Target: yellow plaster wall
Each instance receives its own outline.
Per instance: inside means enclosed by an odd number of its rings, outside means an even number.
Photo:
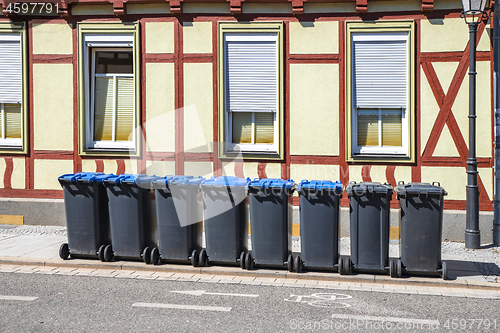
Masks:
[[[422,6],[421,0],[407,0],[403,1],[368,1],[368,5],[367,8],[368,12],[390,12],[413,11],[420,11]]]
[[[290,154],[295,155],[339,155],[339,126],[338,122],[339,116],[338,103],[339,88],[338,81],[339,69],[337,64],[290,64],[290,129],[293,134],[290,139]]]
[[[71,7],[71,11],[72,15],[78,16],[79,15],[84,15],[88,16],[93,15],[114,15],[113,6],[111,5],[90,5],[84,4],[86,5],[75,5]]]
[[[462,18],[450,18],[444,19],[421,20],[421,52],[436,52],[459,51],[464,51],[469,38],[468,27]]]
[[[421,74],[421,80],[420,89],[421,115],[420,119],[421,124],[420,128],[421,134],[421,152],[423,152],[426,146],[431,132],[439,111],[439,107],[430,87],[429,83],[426,78],[423,70],[420,68]]]
[[[408,183],[412,181],[411,176],[411,172],[412,168],[408,166],[397,166],[394,173],[396,184],[393,184],[393,186],[396,186],[399,181],[403,181],[406,183]]]
[[[340,174],[338,165],[325,165],[303,164],[292,164],[290,167],[290,174],[291,178],[297,183],[303,180],[330,180],[334,181],[339,180]]]
[[[0,182],[1,188],[4,188],[4,179],[3,174],[4,176],[6,168],[6,164],[5,160],[6,159],[0,158]]]
[[[72,26],[68,24],[33,24],[32,28],[33,54],[73,54]]]
[[[127,14],[131,15],[136,14],[170,14],[170,7],[168,4],[164,3],[160,3],[156,4],[126,4],[126,6]]]
[[[26,174],[25,167],[25,159],[23,158],[13,158],[13,171],[11,179],[11,185],[13,189],[24,189],[25,187]]]
[[[82,162],[82,171],[85,172],[96,172],[97,167],[96,166],[95,160],[85,159],[83,159]]]
[[[212,53],[212,22],[183,22],[183,51],[185,54],[192,53]]]
[[[488,29],[485,29],[477,46],[476,52],[477,51],[490,51],[490,49],[493,53],[492,43],[489,36],[488,31]],[[488,28],[490,27],[490,23],[489,22],[486,24],[486,28]],[[490,31],[493,36],[493,29],[490,30]]]
[[[330,21],[328,22],[290,22],[289,28],[290,42],[290,54],[319,54],[338,53],[338,21]]]
[[[253,180],[254,178],[258,178],[258,163],[244,163],[244,175],[245,177],[249,177]]]
[[[492,144],[491,131],[491,107],[490,68],[490,63],[481,61],[476,64],[477,77],[476,98],[476,112],[477,116],[476,123],[477,132],[476,137],[476,143],[477,157],[491,157],[491,148]],[[468,146],[468,114],[469,92],[469,81],[466,74],[454,104],[452,108],[454,115],[467,146]]]
[[[146,70],[146,149],[149,151],[174,152],[175,148],[175,91],[174,64],[170,63],[146,63]]]
[[[434,151],[433,156],[452,157],[458,157],[460,156],[457,149],[450,132],[448,126],[444,126],[442,133],[438,140],[436,147]]]
[[[466,200],[466,188],[467,178],[466,171],[464,167],[421,167],[421,181],[431,183],[435,181],[440,183],[443,188],[448,192],[448,196],[445,197],[445,199],[452,200]]]
[[[141,172],[138,172],[138,165],[137,160],[133,159],[126,159],[125,161],[124,159],[125,167],[125,173],[132,174],[136,174]]]
[[[487,193],[490,200],[493,200],[494,196],[494,188],[493,169],[491,168],[478,168],[479,174],[483,183]]]
[[[116,160],[109,160],[105,159],[104,161],[103,159],[104,171],[102,172],[106,173],[110,173],[117,174],[118,166]]]
[[[236,162],[222,162],[222,167],[223,175],[226,176],[235,176],[235,170],[234,172]]]
[[[184,122],[184,146],[186,151],[207,152],[212,151],[211,141],[213,143],[213,72],[211,63],[184,63],[184,105],[186,106]]]
[[[37,150],[73,150],[73,66],[70,64],[33,64],[33,79],[34,127],[32,130],[34,133],[34,148]]]
[[[267,178],[281,178],[281,163],[267,163],[265,171],[267,176]]]
[[[146,161],[146,169],[145,173],[151,176],[155,175],[161,177],[168,175],[174,175],[175,173],[175,162],[173,161]]]
[[[438,78],[441,86],[446,95],[452,82],[454,76],[459,64],[458,62],[433,62],[432,64]],[[468,79],[466,76],[464,80]]]
[[[57,179],[60,175],[66,174],[73,173],[73,160],[34,160],[34,189],[49,189],[57,190],[62,189]]]
[[[492,94],[491,85],[491,70],[489,61],[477,62],[476,69],[478,74],[476,81],[477,88],[476,93],[476,111],[477,117],[476,122],[477,134],[476,140],[477,157],[492,157],[492,152],[491,150],[493,142],[492,134],[491,103]],[[468,134],[464,134],[467,142]]]
[[[292,14],[292,3],[276,3],[272,4],[260,3],[248,3],[242,2],[242,12],[246,14],[260,14],[264,13],[269,14]]]
[[[184,175],[201,176],[207,178],[207,179],[213,176],[213,166],[212,162],[185,162],[184,165]]]
[[[356,2],[328,3],[309,3],[305,2],[304,5],[304,13],[356,13]]]
[[[227,1],[226,3],[183,3],[183,13],[198,13],[209,14],[213,13],[220,14],[230,14],[230,5]]]
[[[175,48],[174,41],[174,22],[146,22],[145,26],[146,34],[146,53],[174,53]]]

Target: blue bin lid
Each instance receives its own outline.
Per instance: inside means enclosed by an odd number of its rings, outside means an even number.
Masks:
[[[106,175],[105,173],[91,172],[77,172],[79,173],[69,174],[65,174],[57,178],[60,181],[72,182],[81,181],[90,183],[94,182],[98,182],[102,183],[104,179],[105,179],[111,175]]]
[[[248,188],[261,189],[275,188],[279,188],[289,190],[294,190],[296,183],[292,180],[285,180],[278,178],[265,178],[261,179],[257,178],[247,184]]]
[[[104,179],[106,183],[116,184],[123,183],[131,183],[137,185],[143,185],[148,183],[150,184],[156,177],[152,176],[148,176],[143,174],[123,174],[119,175],[111,175],[108,177]]]
[[[312,180],[310,181],[306,180],[302,180],[297,187],[298,192],[304,191],[305,192],[311,192],[322,191],[333,192],[340,195],[343,191],[343,186],[341,182],[337,181],[333,182],[329,180]]]
[[[153,184],[156,185],[183,184],[181,185],[194,185],[199,186],[201,182],[202,182],[206,179],[204,177],[184,176],[179,176],[173,175],[175,176],[156,177],[153,181]]]
[[[219,177],[213,177],[207,180],[202,181],[201,184],[202,186],[227,187],[245,187],[250,180],[249,178],[246,179],[237,177],[229,176],[221,176]]]

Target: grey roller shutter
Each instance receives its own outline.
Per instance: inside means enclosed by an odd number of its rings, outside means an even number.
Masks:
[[[226,110],[232,112],[276,112],[278,107],[278,65],[277,58],[278,54],[277,45],[277,34],[225,34],[224,42],[225,64],[225,100]]]
[[[21,39],[20,34],[0,34],[0,103],[21,103],[22,99],[22,68],[21,45]]]
[[[407,33],[369,34],[358,33],[360,34],[353,34],[352,41],[353,63],[353,85],[354,107],[359,108],[407,108],[408,92],[408,50]]]

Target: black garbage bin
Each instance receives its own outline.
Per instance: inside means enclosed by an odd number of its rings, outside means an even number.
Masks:
[[[182,176],[168,176],[157,178],[151,182],[155,193],[156,218],[158,241],[158,248],[153,248],[151,255],[151,262],[158,265],[161,261],[176,262],[189,262],[194,266],[205,266],[207,258],[206,250],[202,249],[203,225],[203,208],[201,194],[200,183],[206,179],[202,177]]]
[[[310,181],[304,180],[296,187],[299,194],[300,226],[301,258],[296,256],[294,260],[294,271],[299,272],[302,267],[330,270],[338,268],[339,256],[339,218],[340,214],[339,203],[342,196],[343,186],[341,182],[334,182],[326,180],[316,180]]]
[[[344,267],[340,269],[340,274],[349,274],[351,270],[362,271],[377,273],[386,273],[389,269],[389,250],[390,202],[392,198],[393,189],[389,183],[382,184],[378,182],[360,182],[362,183],[351,182],[346,189],[349,198],[350,212],[350,226],[351,254],[350,258],[343,258],[343,262],[338,262]]]
[[[145,175],[129,174],[123,174],[123,175],[108,177],[103,182],[107,190],[109,202],[110,226],[113,256],[118,258],[129,259],[141,259],[146,263],[150,263],[151,255],[151,250],[156,246],[155,242],[156,238],[156,228],[152,208],[152,199],[151,182],[155,177],[150,177]]]
[[[421,275],[437,274],[447,280],[447,275],[446,262],[441,261],[443,207],[444,197],[448,193],[437,183],[409,183],[399,182],[396,191],[400,204],[401,227],[400,232],[400,250],[401,260],[397,262],[397,266],[395,270],[397,273],[395,277],[400,277],[402,273],[406,272],[410,274]]]
[[[108,202],[106,191],[103,185],[103,180],[109,177],[102,173],[91,173],[81,172],[74,174],[66,174],[57,178],[63,189],[67,228],[68,242],[61,245],[59,252],[60,257],[65,260],[70,256],[74,258],[98,258],[103,261],[109,259],[111,247],[111,241],[109,227]]]
[[[249,180],[236,177],[229,177],[224,176],[213,178],[203,181],[201,185],[203,195],[206,250],[209,262],[224,264],[239,263],[242,268],[246,268],[252,262],[249,257],[248,248],[248,236],[247,205],[246,186]]]
[[[248,189],[250,214],[250,225],[252,246],[252,250],[250,260],[253,256],[253,263],[257,265],[270,266],[281,266],[286,265],[289,271],[293,271],[292,240],[292,220],[293,208],[292,197],[296,184],[291,180],[287,180],[266,178],[264,179],[256,179],[248,183],[247,187]],[[298,256],[298,266],[300,271],[300,256]]]

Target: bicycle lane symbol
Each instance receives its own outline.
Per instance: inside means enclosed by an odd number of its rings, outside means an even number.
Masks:
[[[301,295],[290,295],[290,299],[283,299],[286,301],[298,303],[305,303],[311,306],[329,308],[344,308],[352,306],[348,303],[342,302],[338,302],[340,301],[352,299],[352,296],[343,294],[329,293],[315,293],[307,296]]]

